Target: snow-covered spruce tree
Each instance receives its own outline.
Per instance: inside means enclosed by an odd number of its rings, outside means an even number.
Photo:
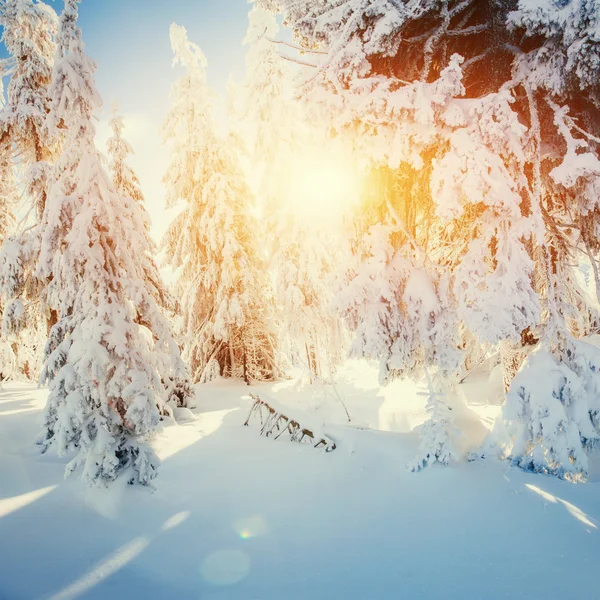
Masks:
[[[0,243],[4,243],[8,234],[15,226],[14,210],[17,203],[17,190],[15,181],[12,144],[9,136],[4,136],[0,141]],[[9,341],[9,337],[4,330],[0,336],[0,382],[12,377],[15,373],[16,357]],[[0,306],[3,310],[2,302]]]
[[[397,226],[390,224],[376,224],[369,229],[361,246],[362,255],[349,275],[349,283],[337,298],[337,307],[355,333],[355,338],[350,352],[354,356],[380,360],[380,383],[385,384],[397,377],[425,378],[427,404],[426,409],[430,417],[421,429],[421,443],[419,455],[411,465],[412,470],[419,470],[433,462],[447,464],[457,457],[451,437],[456,433],[449,404],[462,359],[459,347],[456,309],[453,305],[448,273],[427,259],[414,243],[409,242],[398,245],[398,239],[403,237]]]
[[[248,27],[243,43],[247,46],[246,57],[246,74],[237,122],[239,129],[246,139],[245,148],[252,164],[261,214],[261,227],[265,252],[265,266],[271,274],[277,276],[280,263],[275,259],[285,241],[280,237],[281,211],[286,179],[289,172],[294,104],[291,96],[290,73],[277,51],[273,41],[278,30],[275,15],[254,5],[248,15]],[[284,362],[289,362],[289,341],[286,329],[283,325],[283,317],[276,295],[273,299],[277,336],[277,347]],[[276,290],[277,283],[271,277],[272,289]]]
[[[447,403],[451,401],[464,358],[459,351],[461,330],[465,324],[481,343],[497,344],[502,339],[519,339],[523,328],[537,324],[539,309],[531,284],[532,265],[520,235],[530,235],[537,221],[524,219],[520,209],[519,135],[522,131],[506,97],[492,96],[471,104],[467,110],[456,99],[464,93],[459,58],[454,58],[436,81],[408,84],[389,94],[391,113],[385,117],[410,140],[418,132],[418,142],[403,149],[385,142],[391,132],[379,130],[384,139],[366,139],[367,148],[376,143],[386,162],[377,184],[378,196],[368,208],[373,222],[389,222],[395,229],[387,237],[388,250],[379,259],[380,276],[390,281],[390,299],[382,304],[376,289],[364,290],[364,282],[374,277],[369,266],[373,252],[367,252],[365,267],[359,267],[350,284],[350,296],[342,308],[358,333],[354,352],[382,360],[382,380],[406,375],[427,380],[431,420],[423,427],[421,453],[416,469],[433,461],[445,463],[453,456],[449,434],[452,427]],[[421,285],[412,287],[411,298],[417,299],[419,291],[438,300],[429,304],[429,327],[414,319],[420,312],[406,302],[406,287],[415,273],[423,274]],[[388,315],[371,328],[364,319],[374,314],[372,302]],[[501,132],[506,125],[513,129],[515,142],[507,145]],[[445,149],[425,167],[423,157],[440,147]],[[505,297],[502,289],[511,289],[511,296]],[[501,125],[491,126],[497,120]]]
[[[268,195],[279,195],[283,177],[269,177],[272,173],[274,160],[282,151],[285,155],[279,161],[278,167],[285,167],[285,161],[291,152],[298,126],[295,121],[300,119],[298,106],[293,97],[293,73],[279,53],[275,41],[279,28],[274,14],[254,5],[248,16],[249,21],[244,43],[247,47],[246,56],[246,76],[244,86],[244,106],[241,117],[249,130],[249,149],[256,163],[269,172],[262,176],[262,192]]]
[[[0,16],[3,29],[2,38],[10,56],[5,61],[6,71],[10,76],[7,92],[7,101],[0,112],[0,129],[11,145],[14,162],[20,176],[19,188],[23,190],[26,202],[21,204],[27,211],[27,219],[22,220],[23,225],[7,239],[0,254],[0,292],[6,305],[3,322],[4,333],[17,340],[17,360],[21,372],[29,377],[38,377],[37,365],[41,358],[42,337],[57,317],[46,307],[43,282],[36,279],[35,274],[40,242],[38,224],[44,209],[47,195],[48,178],[57,142],[50,139],[45,128],[45,121],[49,106],[49,88],[54,60],[57,17],[53,10],[43,2],[31,0],[4,0],[0,5]]]
[[[8,131],[5,130],[0,136],[0,244],[3,244],[8,235],[14,228],[16,224],[16,220],[14,212],[18,204],[19,197],[15,175],[14,153],[12,139]],[[4,88],[1,76],[0,79],[0,106],[4,106],[5,101],[4,94]],[[0,75],[5,74],[0,69]]]
[[[95,64],[86,55],[77,22],[79,0],[66,0],[59,24],[49,124],[66,128],[66,140],[55,168],[42,222],[41,249],[38,275],[48,280],[48,302],[58,313],[58,322],[52,327],[46,347],[46,358],[42,380],[49,383],[49,394],[40,442],[44,450],[53,448],[60,454],[74,452],[75,456],[67,466],[66,473],[81,472],[82,479],[89,485],[104,485],[123,474],[130,483],[148,484],[156,476],[158,460],[145,441],[158,427],[161,411],[166,412],[164,391],[155,353],[156,344],[153,332],[137,323],[137,303],[147,298],[140,283],[144,275],[137,257],[144,254],[144,221],[137,202],[119,195],[112,184],[94,144],[93,116],[101,101],[94,83]]]
[[[181,357],[180,350],[173,336],[167,315],[173,312],[174,301],[165,286],[155,259],[157,248],[150,234],[151,224],[150,217],[145,207],[144,198],[137,175],[129,165],[127,161],[133,150],[127,140],[122,137],[124,123],[115,104],[110,124],[113,134],[107,143],[113,185],[116,191],[128,205],[132,199],[136,204],[130,207],[137,222],[141,222],[144,226],[136,232],[135,246],[139,249],[136,259],[142,274],[137,283],[139,288],[134,298],[137,312],[136,322],[152,332],[155,342],[154,353],[158,359],[159,372],[169,400],[174,402],[179,406],[188,406],[194,394],[185,364]]]
[[[4,318],[2,329],[0,335],[0,381],[18,378],[34,379],[39,375],[43,341],[38,328],[25,325],[28,311],[21,301],[17,300],[10,303],[5,311],[3,301],[0,305]],[[20,204],[20,194],[15,175],[14,147],[10,136],[5,135],[0,142],[0,243],[8,249],[0,254],[0,260],[5,260],[15,247],[10,235],[15,230],[16,220],[14,212]],[[18,266],[18,259],[11,264]]]
[[[598,198],[600,187],[600,120],[599,116],[600,96],[600,41],[595,33],[600,23],[598,2],[535,3],[520,0],[517,11],[508,16],[509,27],[523,40],[522,51],[515,59],[513,77],[515,88],[524,90],[523,110],[529,116],[532,151],[533,190],[538,198],[545,227],[546,244],[537,251],[538,290],[547,316],[541,334],[540,349],[526,361],[512,386],[505,405],[502,442],[506,453],[513,462],[523,468],[575,480],[585,479],[587,472],[586,448],[596,446],[600,441],[598,389],[600,350],[578,338],[598,328],[598,313],[577,287],[575,271],[583,253],[591,262],[597,286],[600,221]],[[541,371],[546,370],[542,384]]]
[[[600,412],[600,403],[598,399],[598,370],[600,366],[600,349],[584,342],[570,340],[570,351],[573,360],[561,361],[548,348],[549,344],[542,344],[527,357],[522,368],[515,377],[508,393],[503,415],[505,422],[500,424],[498,438],[508,440],[507,455],[514,464],[526,470],[551,474],[573,481],[583,481],[587,474],[588,461],[585,451],[586,446],[596,446],[600,438],[598,431]]]
[[[174,24],[171,28],[171,39],[176,62],[181,63],[187,73],[173,86],[171,109],[164,128],[166,142],[171,147],[172,161],[165,177],[169,203],[185,202],[185,208],[172,223],[165,237],[164,246],[167,257],[174,269],[179,269],[178,287],[185,328],[185,352],[195,381],[204,381],[217,370],[223,376],[243,377],[246,381],[272,378],[277,372],[274,337],[266,317],[261,249],[251,208],[251,196],[232,149],[217,135],[211,112],[211,93],[206,83],[205,70],[206,62],[200,48],[188,41],[186,29]]]
[[[294,365],[304,367],[311,377],[321,378],[330,376],[342,357],[344,342],[340,321],[333,308],[333,283],[332,276],[335,260],[340,256],[336,249],[336,242],[323,232],[312,229],[298,219],[291,206],[279,208],[273,230],[278,242],[271,259],[278,312],[278,323],[281,345]]]
[[[325,235],[297,219],[291,206],[289,182],[291,167],[303,156],[303,148],[309,145],[311,130],[305,112],[295,96],[294,72],[278,50],[285,47],[276,39],[279,28],[274,14],[255,4],[249,14],[248,28],[244,42],[247,46],[244,104],[242,120],[248,134],[252,164],[258,166],[258,189],[262,210],[262,219],[269,267],[275,291],[277,330],[279,334],[279,346],[291,364],[303,366],[311,376],[320,377],[330,373],[333,366],[339,362],[341,337],[339,320],[332,315],[330,304],[332,290],[327,281],[331,265],[335,258],[329,246],[324,241]]]
[[[251,220],[255,228],[253,235],[254,243],[258,245],[255,249],[257,266],[254,276],[260,289],[259,293],[261,306],[259,312],[253,316],[253,329],[259,336],[249,342],[254,348],[255,354],[262,344],[268,344],[274,367],[269,378],[283,373],[285,358],[282,352],[276,303],[272,280],[268,273],[270,246],[267,222],[263,213],[260,218],[255,216],[260,210],[256,196],[251,192],[248,185],[245,190],[251,202],[248,207],[252,213]],[[227,96],[227,117],[228,125],[225,143],[239,177],[245,182],[253,175],[248,172],[249,165],[254,165],[248,146],[249,141],[244,128],[243,113],[245,109],[243,89],[230,79],[228,83]],[[218,373],[215,365],[214,372]]]
[[[174,83],[171,90],[171,107],[163,128],[163,138],[170,151],[171,159],[163,180],[165,184],[167,207],[184,206],[171,224],[161,244],[170,265],[183,265],[185,260],[186,270],[181,275],[181,280],[192,281],[197,280],[199,266],[205,259],[202,245],[191,239],[186,239],[186,244],[182,243],[191,223],[199,220],[201,212],[200,194],[203,182],[200,167],[206,161],[206,149],[214,142],[206,136],[211,134],[210,118],[213,95],[206,83],[205,72],[206,60],[198,47],[188,43],[186,30],[173,24],[170,31],[171,42],[175,52],[174,64],[181,63],[186,74]],[[191,369],[192,376],[197,382],[201,377],[206,366],[191,360],[191,350],[188,345],[190,335],[183,308],[183,299],[180,294],[179,302],[183,328],[182,335],[186,340],[184,347],[184,355]],[[183,287],[179,284],[177,292],[184,292]]]
[[[418,248],[434,266],[449,273],[449,303],[458,314],[460,327],[466,326],[481,342],[502,347],[508,384],[530,348],[539,342],[561,367],[566,365],[588,387],[597,387],[591,351],[573,338],[587,333],[598,319],[578,286],[574,270],[582,254],[591,257],[597,275],[597,141],[597,42],[593,32],[598,18],[596,3],[522,1],[517,4],[486,1],[365,2],[358,0],[316,2],[281,0],[277,4],[301,45],[327,52],[305,89],[322,103],[336,129],[352,131],[365,156],[384,176],[381,198],[373,212],[373,221],[401,224],[392,246]],[[558,473],[583,473],[580,449],[570,453],[569,464],[559,464],[566,454],[547,452],[549,446],[589,445],[598,435],[595,409],[585,397],[565,394],[552,410],[565,416],[552,421],[561,425],[543,434],[533,424],[535,410],[507,410],[528,433],[527,442],[514,445],[523,456],[550,457],[535,469]],[[519,378],[517,395],[527,404],[533,396]],[[563,423],[575,424],[580,439],[573,442],[572,427]],[[552,399],[547,397],[545,410],[549,410]],[[401,347],[408,343],[398,336]]]

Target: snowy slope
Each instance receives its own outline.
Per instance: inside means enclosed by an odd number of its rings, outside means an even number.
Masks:
[[[327,454],[303,445],[265,439],[254,429],[242,427],[250,402],[240,399],[249,389],[239,384],[219,382],[200,388],[197,416],[180,425],[169,425],[154,445],[164,461],[154,495],[137,488],[120,487],[109,492],[84,492],[76,480],[63,481],[64,459],[37,455],[31,444],[46,393],[23,384],[7,384],[0,393],[0,596],[1,600],[142,598],[147,599],[307,600],[452,599],[589,599],[598,597],[597,567],[600,556],[600,482],[576,485],[542,476],[528,475],[494,461],[481,461],[412,474],[404,467],[417,449],[416,435],[409,430],[419,421],[419,399],[409,387],[379,390],[358,374],[356,364],[336,390],[359,425],[372,428],[355,429],[344,423],[344,411],[329,390],[285,383],[252,390],[270,394],[293,411],[304,400],[304,412],[331,422],[325,430],[338,441],[338,450]],[[477,394],[462,419],[473,422],[464,445],[473,444],[487,426],[486,415],[476,424]]]

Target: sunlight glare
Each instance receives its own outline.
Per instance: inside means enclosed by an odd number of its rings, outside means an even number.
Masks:
[[[332,148],[332,152],[317,151],[310,155],[306,155],[293,163],[290,173],[288,203],[291,211],[295,217],[306,224],[317,227],[321,226],[332,227],[341,221],[342,217],[349,214],[360,198],[360,181],[357,171],[353,168],[351,160],[342,152]]]

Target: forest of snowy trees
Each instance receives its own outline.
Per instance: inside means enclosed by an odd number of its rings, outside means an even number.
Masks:
[[[169,33],[175,69],[169,108],[160,132],[170,157],[164,173],[165,206],[178,211],[162,240],[155,242],[141,184],[128,161],[134,150],[124,136],[125,121],[115,105],[109,112],[111,133],[105,157],[97,147],[95,123],[103,105],[78,22],[79,0],[65,0],[61,15],[39,0],[0,0],[2,39],[9,57],[1,61],[4,89],[0,118],[0,307],[3,314],[0,344],[1,379],[28,379],[49,386],[39,449],[71,457],[67,467],[90,485],[106,485],[120,476],[146,486],[157,474],[159,462],[148,442],[160,429],[162,420],[195,403],[195,387],[221,377],[252,383],[284,379],[297,371],[309,382],[332,383],[336,370],[349,356],[378,362],[381,385],[404,377],[426,384],[428,420],[420,427],[420,449],[410,469],[456,461],[454,410],[462,400],[457,387],[483,361],[501,365],[505,396],[502,413],[477,457],[497,455],[526,470],[582,482],[588,475],[588,454],[600,444],[600,346],[593,343],[600,321],[600,0],[256,0],[249,8],[245,80],[230,82],[226,102],[219,99],[207,82],[207,58],[181,25],[173,24]],[[302,185],[321,160],[340,155],[342,178],[315,180],[316,191]],[[227,105],[226,127],[216,112],[219,102]],[[173,283],[163,281],[163,267],[175,273]]]

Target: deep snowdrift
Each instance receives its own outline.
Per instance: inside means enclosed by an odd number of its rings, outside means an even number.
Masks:
[[[576,485],[542,476],[529,475],[494,460],[461,463],[451,468],[430,468],[416,475],[405,470],[419,443],[412,429],[423,420],[423,400],[407,384],[394,384],[381,392],[366,368],[349,365],[336,392],[329,386],[302,386],[285,383],[251,389],[308,414],[313,421],[326,420],[325,430],[339,446],[330,454],[303,445],[261,438],[256,429],[242,427],[249,405],[246,386],[222,382],[200,387],[196,415],[180,425],[169,424],[154,445],[163,461],[155,494],[117,484],[110,492],[84,491],[77,480],[63,481],[64,459],[39,455],[32,444],[46,393],[24,384],[6,384],[0,393],[0,599],[9,600],[92,598],[295,600],[462,599],[590,599],[598,596],[597,568],[600,555],[600,482]],[[495,416],[494,406],[482,405],[476,379],[464,388],[471,405],[456,418],[465,433],[463,452],[480,443]],[[348,427],[340,398],[346,402],[356,428]]]

